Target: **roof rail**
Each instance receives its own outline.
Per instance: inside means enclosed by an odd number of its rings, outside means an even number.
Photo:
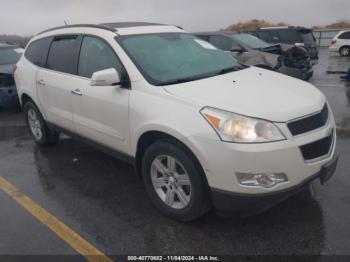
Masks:
[[[48,29],[37,34],[38,35],[55,30],[62,29],[70,28],[83,27],[96,28],[110,31],[115,32],[118,30],[115,28],[113,28],[107,25],[103,25],[89,24],[75,24],[73,25],[68,25],[57,27],[53,27],[55,28]]]

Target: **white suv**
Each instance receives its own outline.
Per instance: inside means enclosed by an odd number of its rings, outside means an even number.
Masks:
[[[323,183],[334,173],[338,158],[335,153],[336,134],[333,115],[324,95],[310,84],[281,74],[259,68],[243,66],[231,57],[208,43],[174,26],[133,22],[98,25],[76,25],[52,29],[39,34],[32,39],[17,66],[15,77],[19,95],[31,134],[36,143],[41,146],[51,145],[57,142],[61,131],[84,139],[135,165],[136,171],[143,179],[150,198],[156,207],[165,214],[177,220],[186,221],[192,220],[204,214],[214,205],[218,211],[235,211],[241,215],[265,209],[310,184],[313,179],[320,178]]]
[[[337,52],[342,56],[349,56],[350,54],[350,31],[340,31],[332,40],[331,45],[329,48],[330,51]]]

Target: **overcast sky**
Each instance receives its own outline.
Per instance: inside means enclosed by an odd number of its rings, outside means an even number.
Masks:
[[[189,31],[214,30],[223,28],[230,24],[254,18],[275,22],[284,22],[294,25],[302,25],[307,26],[331,23],[343,19],[350,19],[350,0],[230,0],[123,0],[0,0],[0,34],[10,34],[31,35],[48,28],[63,25],[65,19],[69,24],[78,23],[94,23],[124,21],[148,21],[179,25]]]

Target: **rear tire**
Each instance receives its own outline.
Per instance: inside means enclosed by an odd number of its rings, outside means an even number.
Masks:
[[[209,211],[212,205],[211,201],[209,188],[202,170],[196,164],[191,153],[180,145],[169,141],[158,141],[147,148],[142,160],[142,172],[143,178],[147,192],[151,200],[158,210],[167,216],[175,220],[185,222],[197,219]]]
[[[35,142],[40,146],[50,146],[56,144],[59,138],[59,133],[49,128],[42,115],[37,107],[33,102],[29,101],[27,102],[26,102],[23,108],[25,115],[25,120],[30,133]]]
[[[339,49],[339,54],[342,56],[349,56],[350,54],[350,47],[348,46],[344,46]]]

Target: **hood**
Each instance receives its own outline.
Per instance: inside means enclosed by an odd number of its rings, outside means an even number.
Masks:
[[[8,64],[6,65],[0,65],[0,73],[5,74],[13,75],[13,69],[14,65]]]
[[[256,65],[269,67],[270,68],[275,69],[279,67],[279,55],[263,52],[256,50],[249,50],[249,51],[241,53],[235,53],[231,52],[232,56],[233,56],[241,63],[245,65],[256,66]]]
[[[180,84],[165,86],[163,87],[167,92],[180,98],[196,104],[200,107],[208,106],[217,108],[248,116],[255,117],[277,122],[283,122],[315,112],[320,111],[324,105],[326,100],[324,95],[320,91],[310,84],[306,82],[274,72],[254,67],[250,67],[242,70],[218,76]]]

